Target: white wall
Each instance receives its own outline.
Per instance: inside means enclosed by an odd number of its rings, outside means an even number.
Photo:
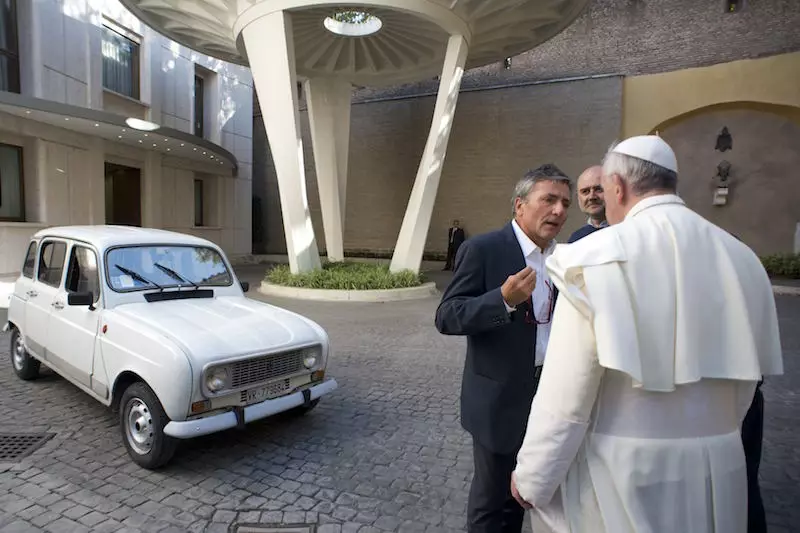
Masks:
[[[210,238],[231,255],[251,254],[252,142],[252,104],[253,84],[249,69],[204,56],[171,41],[143,25],[116,0],[25,0],[18,3],[22,91],[24,95],[131,116],[138,116],[191,134],[194,109],[193,92],[195,63],[211,72],[206,85],[205,139],[220,145],[236,156],[239,168],[237,177],[217,176],[189,161],[159,156],[98,138],[87,138],[62,129],[0,113],[0,141],[24,147],[26,223],[0,222],[0,277],[18,272],[25,252],[27,239],[38,230],[49,225],[105,223],[104,161],[114,161],[142,168],[143,223]],[[102,89],[101,25],[106,18],[142,37],[140,52],[140,101],[124,98]],[[212,203],[211,227],[195,228],[193,181],[197,175],[206,181],[206,203]]]

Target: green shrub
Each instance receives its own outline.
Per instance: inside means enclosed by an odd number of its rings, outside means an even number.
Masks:
[[[299,274],[292,274],[288,265],[280,265],[275,267],[267,273],[266,281],[273,284],[284,286],[320,289],[355,290],[390,289],[413,287],[421,285],[424,281],[423,276],[407,270],[396,273],[391,273],[388,266],[373,263],[345,262],[325,263],[321,269]]]
[[[764,266],[769,276],[773,277],[795,279],[800,279],[800,254],[773,254],[761,258]]]

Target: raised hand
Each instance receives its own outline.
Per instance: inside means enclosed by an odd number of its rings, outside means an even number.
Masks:
[[[501,287],[501,293],[506,303],[510,306],[515,307],[528,299],[531,295],[536,285],[536,271],[527,265],[524,269],[508,277]]]

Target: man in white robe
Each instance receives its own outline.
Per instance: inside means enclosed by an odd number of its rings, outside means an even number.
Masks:
[[[757,256],[747,246],[687,208],[676,194],[677,162],[673,150],[657,135],[631,138],[613,147],[604,160],[602,181],[610,226],[573,244],[559,246],[546,263],[550,276],[560,291],[539,389],[534,399],[512,483],[512,494],[533,508],[534,532],[607,533],[745,533],[747,526],[747,485],[745,461],[739,429],[761,375],[783,373],[776,309],[771,284]]]

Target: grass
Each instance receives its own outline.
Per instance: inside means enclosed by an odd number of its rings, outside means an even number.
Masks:
[[[267,273],[266,281],[276,285],[317,289],[346,290],[362,290],[393,289],[415,287],[424,283],[424,276],[409,270],[393,273],[389,271],[389,266],[380,264],[344,261],[324,264],[322,268],[310,272],[298,274],[292,274],[288,265],[278,265]]]
[[[774,254],[761,257],[762,263],[770,277],[792,279],[800,279],[800,254]]]

